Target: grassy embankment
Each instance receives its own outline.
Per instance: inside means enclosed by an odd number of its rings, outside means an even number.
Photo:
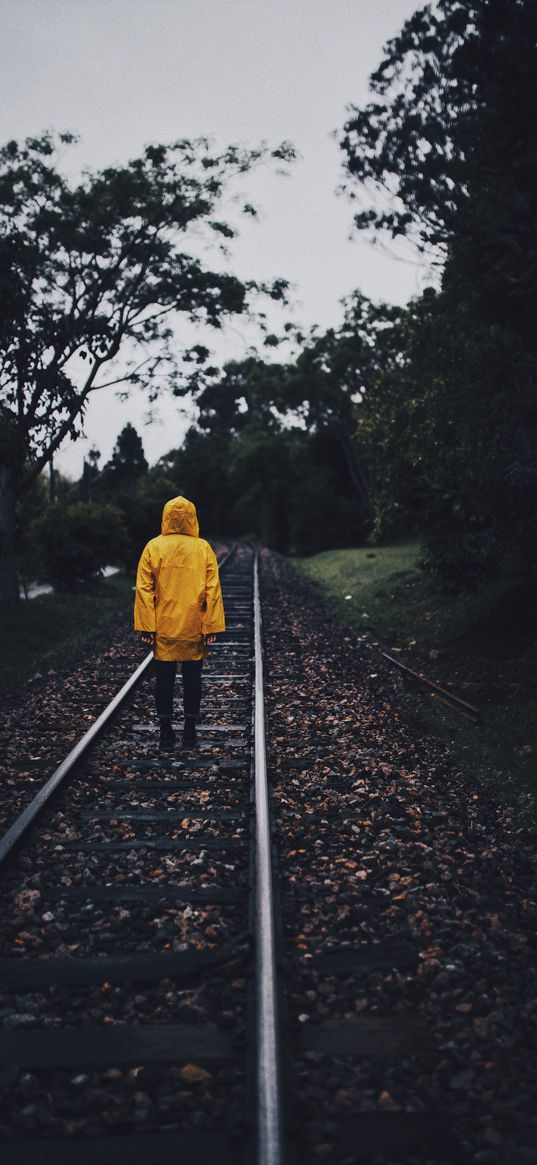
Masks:
[[[392,672],[397,687],[405,686],[405,702],[449,748],[453,758],[514,809],[520,822],[537,829],[537,611],[528,586],[513,580],[498,580],[474,594],[455,597],[437,593],[418,567],[419,547],[415,542],[392,546],[328,551],[306,559],[294,559],[294,564],[322,587],[338,616],[355,629],[370,629],[369,641],[380,640],[387,650],[397,651],[401,660],[482,709],[482,721],[480,727],[451,709],[422,685],[406,685],[395,667]],[[380,656],[378,648],[372,646],[371,671],[375,673],[388,666]]]
[[[108,626],[116,626],[120,618],[131,618],[133,580],[121,575],[115,575],[71,593],[43,595],[29,600],[22,600],[16,607],[0,608],[0,688],[13,688],[35,673],[62,663],[66,664],[89,642],[103,634]]]

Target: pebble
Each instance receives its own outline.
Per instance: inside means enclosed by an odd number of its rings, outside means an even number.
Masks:
[[[406,1011],[419,1014],[438,1045],[438,1059],[426,1068],[410,1055],[387,1064],[351,1062],[309,1053],[300,1056],[300,1102],[306,1104],[310,1156],[343,1165],[337,1131],[350,1106],[442,1111],[476,1162],[478,1153],[492,1153],[494,1162],[503,1151],[504,1129],[534,1118],[529,1098],[537,1086],[537,1040],[531,1045],[527,1023],[537,991],[536,961],[527,958],[537,923],[537,868],[534,839],[507,827],[503,808],[454,766],[443,746],[409,726],[396,682],[371,667],[369,649],[349,649],[349,639],[330,616],[329,606],[290,565],[263,552],[263,609],[274,816],[279,845],[280,896],[283,904],[284,952],[288,965],[288,1009],[294,1027],[364,1014],[384,1016]],[[317,975],[314,953],[399,937],[414,945],[418,965],[413,973],[375,972],[369,975]],[[508,1082],[497,1068],[498,1042],[511,1063]],[[297,779],[288,760],[298,755],[309,762]],[[419,1155],[412,1165],[441,1165]],[[345,1076],[332,1072],[338,1062]]]
[[[368,647],[340,629],[304,579],[277,557],[262,552],[262,581],[272,785],[282,895],[287,1002],[292,1032],[334,1019],[350,1022],[417,1011],[437,1042],[438,1059],[426,1069],[410,1054],[382,1065],[306,1052],[297,1061],[296,1090],[311,1159],[345,1165],[337,1146],[341,1123],[349,1113],[400,1107],[410,1112],[440,1108],[468,1147],[471,1161],[495,1162],[504,1150],[505,1130],[532,1124],[537,1064],[530,1038],[535,1028],[535,852],[526,835],[514,829],[505,813],[453,765],[442,746],[408,726],[397,686],[372,662]],[[12,1114],[13,1128],[70,1137],[181,1127],[200,1128],[228,1119],[244,1130],[243,1075],[234,1068],[211,1072],[193,1063],[168,1070],[140,1067],[54,1076],[55,1112],[49,1111],[50,1073],[0,1073],[3,1107]],[[16,881],[7,879],[0,934],[5,954],[80,956],[111,950],[188,949],[189,944],[217,943],[238,932],[233,910],[102,909],[87,902],[73,911],[66,897],[40,917],[43,848],[19,857]],[[113,1022],[216,1022],[230,1029],[237,1049],[244,1047],[243,982],[233,983],[225,971],[194,984],[169,983],[135,990],[105,983],[76,992],[60,988],[4,998],[3,1026],[16,1028],[64,1021],[83,1026]],[[152,808],[157,800],[132,794],[127,783],[140,774],[126,763],[134,750],[120,713],[110,739],[95,750],[90,771],[81,774],[49,831],[54,860],[45,877],[64,887],[90,882],[144,881],[150,870],[155,882],[197,877],[198,884],[240,884],[241,862],[220,862],[207,850],[183,857],[154,855],[149,866],[134,849],[124,858],[70,854],[64,843],[79,836],[68,815],[88,806],[110,778],[126,777],[122,806]],[[103,652],[28,689],[20,703],[24,729],[11,726],[10,774],[17,784],[0,790],[0,810],[12,817],[33,790],[27,778],[19,780],[16,762],[22,753],[52,759],[81,721],[115,691],[135,651],[129,633],[120,630]],[[315,953],[397,937],[407,938],[419,956],[417,970],[318,975]],[[232,779],[220,788],[217,769],[209,803],[228,808],[236,803]],[[129,827],[119,811],[116,821],[95,825],[95,837],[104,840]],[[147,691],[141,690],[126,717],[147,721]],[[534,1165],[523,1149],[514,1146],[508,1165]],[[186,795],[166,799],[188,817]],[[151,755],[152,743],[136,744],[136,756]],[[14,713],[8,701],[0,716],[5,724]],[[112,666],[121,648],[128,661]],[[115,810],[118,802],[107,792],[108,808]]]
[[[38,1023],[38,1018],[34,1015],[26,1013],[14,1013],[5,1017],[3,1021],[3,1027],[9,1030],[16,1029],[22,1029],[32,1027]]]

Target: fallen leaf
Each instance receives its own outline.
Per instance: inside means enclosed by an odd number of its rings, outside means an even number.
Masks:
[[[192,1064],[188,1064],[180,1069],[180,1075],[182,1079],[189,1083],[204,1082],[211,1079],[211,1074],[204,1069],[197,1065]]]

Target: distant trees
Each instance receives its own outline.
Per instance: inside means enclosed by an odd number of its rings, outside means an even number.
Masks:
[[[378,407],[378,388],[381,378],[400,362],[402,337],[399,322],[402,314],[399,308],[383,303],[376,305],[358,290],[344,301],[344,318],[340,329],[332,328],[321,334],[316,327],[303,340],[295,364],[288,367],[282,380],[279,407],[295,412],[310,432],[323,434],[325,443],[330,440],[342,463],[365,533],[371,528],[375,519],[375,502],[377,487],[376,461],[364,438],[364,416]]]
[[[229,363],[200,387],[195,396],[199,414],[182,447],[160,462],[175,477],[187,482],[201,505],[206,507],[210,528],[216,533],[250,533],[280,550],[308,553],[328,546],[347,545],[364,538],[373,526],[375,514],[375,464],[357,435],[358,420],[370,398],[373,402],[379,377],[399,359],[398,309],[374,304],[357,293],[347,301],[342,328],[297,337],[300,346],[296,361],[268,364],[256,356]]]
[[[339,455],[333,446],[324,447],[322,438],[299,429],[269,428],[253,423],[238,434],[228,434],[226,438],[191,429],[182,448],[162,459],[161,466],[172,472],[181,489],[195,500],[205,534],[244,536],[257,539],[283,553],[312,553],[331,546],[351,545],[363,537],[363,524],[358,514],[346,474],[342,473]]]
[[[84,582],[98,580],[105,566],[113,565],[132,572],[145,542],[159,530],[163,504],[178,491],[175,481],[164,476],[159,466],[149,470],[141,438],[132,424],[128,422],[118,436],[111,458],[100,471],[100,453],[94,446],[84,461],[82,476],[76,482],[60,479],[59,500],[48,499],[43,476],[23,496],[18,508],[17,547],[20,567],[25,583],[36,581],[49,582],[57,589],[70,589]]]
[[[110,460],[104,467],[100,477],[100,488],[109,493],[131,486],[138,478],[146,473],[148,468],[148,463],[145,457],[142,440],[134,427],[131,423],[127,423],[119,434]]]
[[[71,185],[60,170],[59,153],[74,140],[71,134],[46,134],[23,143],[7,142],[0,154],[0,600],[16,600],[18,591],[13,543],[16,500],[49,462],[65,438],[80,434],[85,407],[92,393],[120,384],[145,386],[151,401],[164,382],[173,388],[181,378],[178,359],[172,343],[171,321],[177,311],[218,328],[225,315],[247,311],[253,294],[262,291],[282,299],[286,284],[282,279],[263,286],[208,267],[188,251],[188,233],[203,230],[223,250],[236,229],[218,216],[218,208],[231,179],[267,158],[288,159],[293,155],[289,146],[248,150],[231,146],[218,155],[206,139],[151,146],[125,166],[108,167]],[[202,363],[208,352],[198,344],[182,357]],[[243,205],[244,214],[255,213],[250,204]]]
[[[82,478],[80,483],[79,490],[82,500],[92,501],[95,485],[99,477],[99,471],[100,451],[93,445],[84,459]]]

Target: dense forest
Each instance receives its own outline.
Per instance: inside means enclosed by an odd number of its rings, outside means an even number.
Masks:
[[[537,567],[537,229],[537,8],[532,0],[440,0],[416,12],[393,39],[371,80],[372,101],[364,107],[349,106],[340,134],[344,179],[357,231],[410,239],[438,267],[438,283],[403,308],[369,301],[358,290],[343,303],[340,327],[306,332],[290,325],[279,335],[266,334],[257,353],[215,369],[201,345],[192,350],[182,376],[170,366],[168,312],[179,309],[218,326],[222,315],[246,310],[252,294],[286,300],[285,281],[263,288],[202,270],[173,241],[193,220],[226,237],[234,230],[211,215],[230,170],[263,162],[261,152],[207,159],[206,145],[182,144],[179,156],[155,150],[126,171],[106,171],[90,185],[70,191],[54,167],[54,140],[6,146],[1,156],[2,342],[0,437],[4,455],[3,554],[10,537],[5,497],[18,495],[15,541],[22,576],[39,574],[65,586],[90,576],[108,561],[132,567],[145,540],[158,530],[162,502],[179,491],[196,500],[205,534],[254,536],[281,552],[307,554],[326,548],[418,535],[424,548],[424,564],[445,588],[473,587],[497,571],[533,574]],[[149,469],[138,432],[124,427],[110,461],[101,467],[98,449],[88,456],[80,482],[40,475],[63,438],[82,420],[85,401],[107,359],[116,357],[124,337],[135,338],[149,354],[123,374],[124,383],[144,383],[150,395],[159,376],[178,397],[192,397],[196,415],[183,443]],[[75,351],[89,363],[86,386],[76,390],[65,367]],[[270,156],[291,160],[292,148],[284,144]]]

